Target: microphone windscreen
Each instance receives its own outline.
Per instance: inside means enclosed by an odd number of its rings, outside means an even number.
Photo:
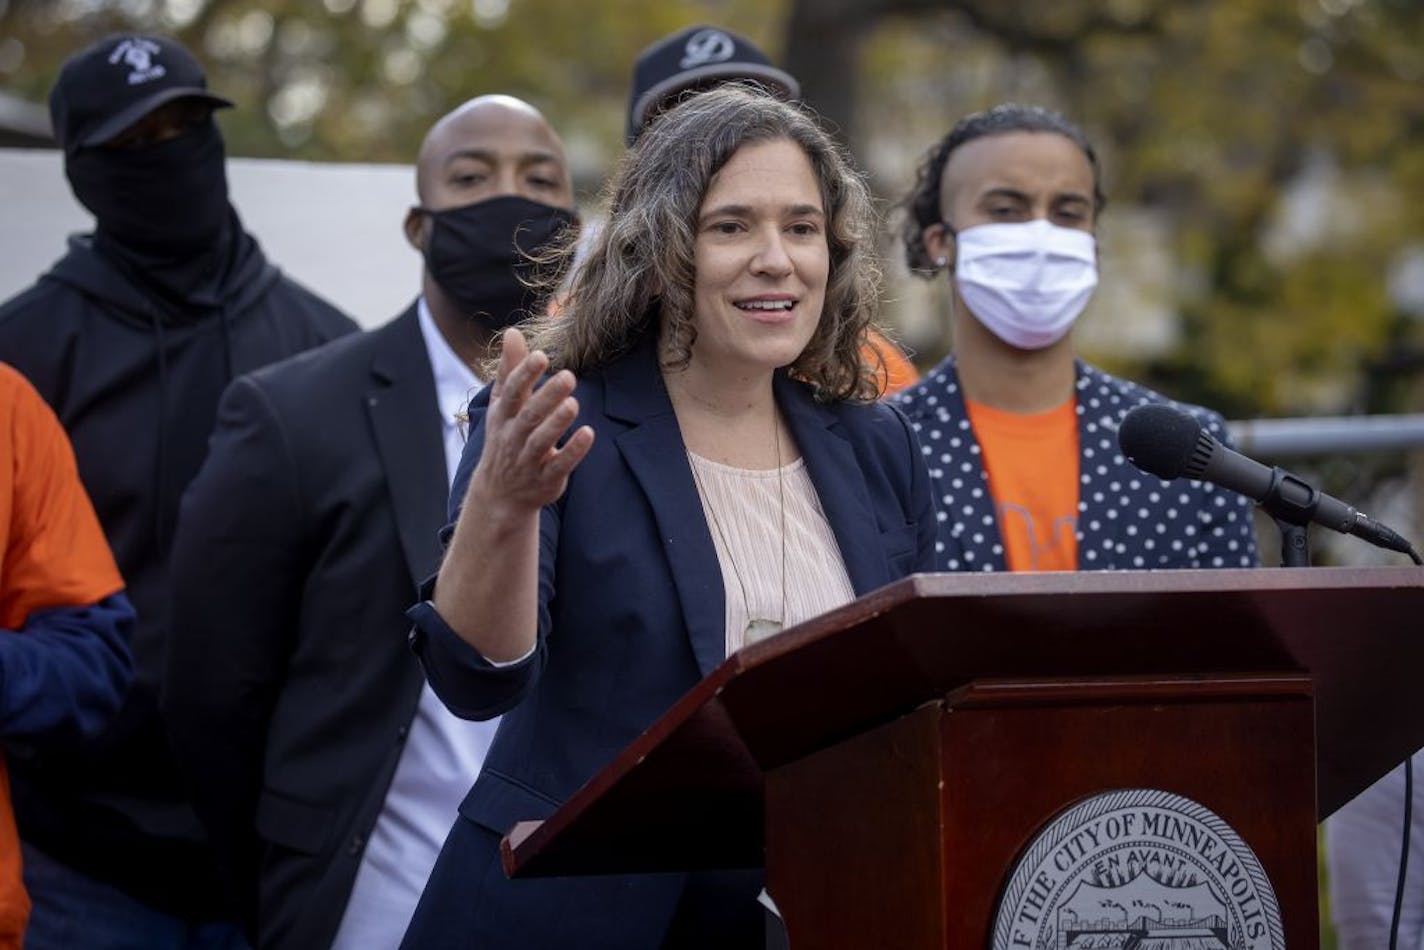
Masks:
[[[1200,423],[1188,413],[1168,405],[1148,403],[1134,408],[1123,418],[1118,435],[1119,445],[1124,456],[1133,464],[1144,471],[1164,479],[1175,479],[1183,476],[1192,460],[1201,430]]]

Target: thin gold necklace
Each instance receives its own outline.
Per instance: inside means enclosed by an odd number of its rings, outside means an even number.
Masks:
[[[740,592],[745,614],[749,618],[744,631],[744,645],[751,644],[777,633],[784,627],[786,610],[786,545],[784,489],[784,475],[781,460],[779,428],[773,418],[780,523],[781,595],[781,618],[777,620],[752,617],[747,589],[717,517],[715,507],[711,502],[699,474],[696,459],[689,458],[696,486],[712,521],[712,525],[730,566]]]

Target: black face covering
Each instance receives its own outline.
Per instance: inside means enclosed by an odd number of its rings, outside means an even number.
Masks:
[[[561,231],[575,221],[570,211],[517,196],[502,196],[447,210],[417,209],[431,218],[431,231],[424,255],[429,274],[462,312],[494,332],[530,316],[541,302],[536,293],[524,283],[533,276],[536,265],[528,258],[548,249]]]
[[[216,242],[229,221],[223,140],[215,124],[209,120],[172,139],[154,145],[134,148],[83,147],[66,156],[66,173],[77,198],[97,219],[99,231],[131,250],[174,258],[197,255]]]

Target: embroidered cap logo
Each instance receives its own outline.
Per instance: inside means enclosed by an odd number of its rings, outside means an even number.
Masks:
[[[684,49],[684,56],[679,64],[681,69],[689,69],[712,63],[724,62],[732,58],[736,51],[736,45],[733,39],[724,32],[714,29],[706,29],[696,32],[687,42]]]
[[[109,63],[116,65],[122,63],[132,69],[127,78],[128,85],[137,85],[161,78],[166,74],[165,68],[160,64],[154,62],[153,57],[162,50],[155,42],[141,38],[127,38],[117,45],[108,58]]]

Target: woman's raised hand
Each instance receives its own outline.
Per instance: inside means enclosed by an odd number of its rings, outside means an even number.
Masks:
[[[591,426],[581,426],[560,446],[558,441],[577,416],[578,404],[572,396],[576,381],[572,373],[563,369],[536,386],[550,363],[544,351],[531,351],[518,328],[504,330],[500,360],[486,416],[484,448],[472,479],[472,490],[479,493],[481,505],[506,506],[505,513],[533,512],[561,497],[570,474],[592,447],[594,436]]]

